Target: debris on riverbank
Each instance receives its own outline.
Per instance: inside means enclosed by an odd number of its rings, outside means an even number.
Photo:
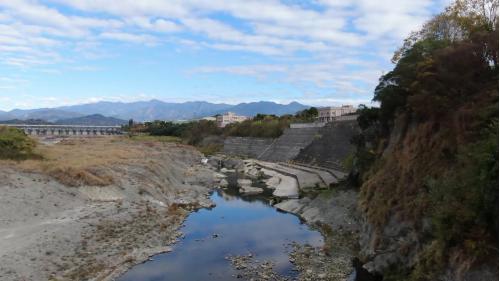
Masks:
[[[238,272],[238,273],[235,277],[239,279],[246,280],[276,281],[284,281],[289,279],[281,276],[275,272],[274,268],[275,266],[272,262],[268,261],[262,261],[256,260],[252,254],[246,254],[248,255],[230,256],[225,258],[230,261],[233,266]]]
[[[336,252],[334,253],[328,253],[325,249],[309,246],[311,245],[301,245],[293,242],[292,247],[293,249],[290,255],[290,261],[295,265],[296,269],[299,273],[297,280],[300,281],[333,280],[338,281],[347,280],[353,271],[351,263],[352,258],[349,254]]]

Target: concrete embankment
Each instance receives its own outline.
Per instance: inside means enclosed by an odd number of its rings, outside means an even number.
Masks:
[[[359,133],[359,128],[356,120],[348,120],[344,121],[339,121],[328,123],[322,128],[319,133],[321,137],[316,138],[299,152],[294,158],[294,160],[302,163],[306,163],[318,166],[327,167],[338,169],[343,167],[344,162],[349,155],[354,151],[354,147],[351,141],[354,136]]]
[[[269,138],[263,138],[241,137],[228,137],[224,142],[224,154],[229,155],[236,156],[240,156],[250,158],[258,158],[263,152],[267,148],[273,143],[273,139]]]
[[[337,170],[341,170],[344,161],[354,149],[350,139],[359,131],[356,120],[346,120],[344,121],[337,121],[327,124],[323,127],[308,127],[290,128],[286,129],[280,137],[275,139],[238,137],[230,137],[225,140],[223,152],[227,155],[237,156],[256,159],[271,162],[281,162],[294,161],[307,164],[332,168]]]
[[[273,195],[282,198],[298,198],[301,193],[325,189],[335,184],[344,179],[347,174],[340,171],[307,165],[302,165],[287,163],[276,163],[250,159],[240,161],[245,164],[239,164],[236,170],[243,173],[251,178],[260,179],[264,178],[266,186],[274,190]],[[219,160],[218,162],[227,163],[228,161]],[[235,168],[232,164],[230,168]],[[237,161],[233,159],[232,162]],[[228,169],[224,167],[223,169]]]
[[[287,161],[295,158],[299,154],[300,150],[307,146],[316,138],[320,137],[319,132],[320,128],[289,128],[284,130],[283,134],[272,143],[269,147],[265,149],[261,155],[259,155],[258,159],[272,162]]]
[[[146,260],[150,255],[169,250],[169,246],[180,234],[176,231],[191,210],[212,205],[208,195],[214,179],[214,172],[199,164],[202,156],[194,148],[172,144],[132,142],[121,139],[114,139],[107,143],[110,147],[121,147],[127,151],[138,151],[125,155],[116,155],[117,163],[100,161],[97,167],[81,168],[83,159],[74,163],[69,159],[63,160],[74,169],[78,167],[85,171],[92,168],[96,176],[104,174],[112,179],[108,186],[93,186],[85,184],[76,177],[73,182],[80,183],[70,187],[63,184],[69,176],[78,177],[78,173],[56,178],[41,171],[29,171],[30,166],[39,165],[35,160],[17,164],[0,160],[0,280],[111,280],[131,266]],[[49,159],[44,161],[45,165],[53,164],[50,159],[55,154],[83,158],[73,152],[81,149],[89,152],[98,151],[101,144],[86,139],[86,143],[58,144],[45,148]]]

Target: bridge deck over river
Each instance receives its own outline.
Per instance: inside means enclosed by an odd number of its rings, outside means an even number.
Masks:
[[[0,126],[4,126],[13,127],[23,130],[27,135],[37,135],[41,136],[48,135],[113,135],[122,134],[122,130],[121,126],[106,126],[84,125],[40,125],[18,124],[0,124]]]

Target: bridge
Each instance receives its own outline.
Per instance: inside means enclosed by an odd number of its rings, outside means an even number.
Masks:
[[[23,130],[27,135],[37,135],[41,136],[50,135],[89,135],[115,135],[122,134],[122,130],[121,126],[105,126],[83,125],[39,125],[17,124],[0,124],[0,126],[4,126],[13,127]]]

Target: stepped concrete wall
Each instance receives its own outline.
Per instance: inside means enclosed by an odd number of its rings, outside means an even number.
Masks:
[[[319,133],[321,137],[315,139],[307,146],[298,153],[294,160],[299,162],[326,167],[341,169],[344,161],[355,149],[351,142],[353,136],[359,133],[359,128],[356,120],[345,120],[328,123],[322,128]]]
[[[274,141],[271,145],[258,159],[261,160],[273,162],[287,161],[295,158],[303,148],[307,147],[314,139],[320,137],[318,133],[321,128],[313,127],[311,128],[290,128],[286,129],[281,136]]]
[[[224,153],[228,155],[234,155],[272,162],[284,162],[292,160],[298,162],[341,170],[344,161],[355,148],[350,142],[353,136],[359,133],[359,129],[356,120],[345,120],[328,123],[323,127],[287,128],[278,139],[242,137],[230,137],[225,140],[224,145]]]
[[[264,138],[242,137],[227,137],[224,142],[223,152],[227,155],[239,156],[251,158],[257,158],[264,150],[270,146],[274,139],[268,138]]]

